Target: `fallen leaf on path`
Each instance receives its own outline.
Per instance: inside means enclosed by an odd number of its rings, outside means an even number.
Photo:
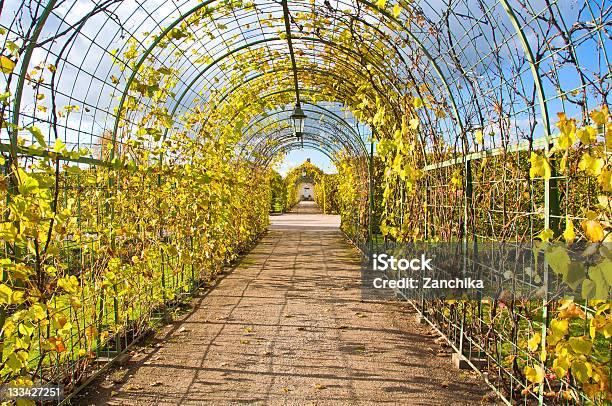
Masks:
[[[240,342],[242,344],[250,344],[250,340],[245,339],[241,339]]]
[[[316,383],[315,385],[314,383],[314,388],[318,390],[326,389],[326,386],[322,384]]]
[[[188,331],[185,327],[181,327],[178,331],[178,333],[188,332],[189,330]]]
[[[359,312],[358,311],[355,315],[360,318],[363,318],[368,317],[364,314]]]

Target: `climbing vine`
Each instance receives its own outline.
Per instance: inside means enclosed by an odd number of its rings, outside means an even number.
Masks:
[[[303,171],[316,182],[316,202],[327,211],[340,213],[344,232],[356,238],[398,243],[417,241],[535,241],[551,270],[580,290],[584,299],[558,301],[485,299],[479,302],[433,302],[427,310],[448,327],[457,314],[473,322],[469,335],[493,360],[490,367],[499,387],[525,392],[504,394],[511,399],[546,395],[547,399],[599,402],[610,398],[610,301],[599,301],[611,287],[609,254],[612,181],[610,164],[609,67],[601,39],[609,10],[590,1],[563,14],[557,1],[538,11],[527,1],[502,10],[501,2],[486,12],[465,2],[447,2],[434,11],[427,2],[294,2],[287,16],[296,52],[288,54],[285,16],[264,4],[237,0],[200,3],[177,11],[181,18],[135,29],[121,20],[126,16],[113,8],[119,1],[102,1],[77,21],[52,21],[40,39],[38,25],[44,23],[42,2],[25,4],[1,30],[2,178],[0,185],[1,236],[4,247],[0,292],[2,349],[0,372],[6,382],[25,382],[37,377],[77,382],[100,351],[121,350],[127,334],[144,330],[152,314],[210,278],[266,229],[268,211],[287,211],[297,200],[296,188]],[[294,169],[283,182],[269,169],[270,157],[297,146],[287,115],[296,101],[295,74],[299,77],[300,97],[318,131],[310,130],[305,146],[323,148],[335,159],[339,174],[330,176],[308,165]],[[99,15],[117,23],[117,41],[95,47],[86,28]],[[73,57],[70,50],[83,47],[78,40],[99,51],[94,58]],[[376,144],[374,177],[369,179],[366,141]],[[595,48],[597,62],[579,63],[577,48]],[[353,121],[367,127],[370,139],[355,132],[339,122]],[[582,250],[585,265],[566,254],[568,250]],[[373,186],[376,205],[370,214],[368,188]],[[554,123],[549,123],[547,109],[562,112]],[[75,14],[56,7],[50,17]],[[47,55],[43,61],[29,61],[31,55]],[[465,35],[454,35],[458,27],[466,27]],[[88,94],[78,92],[89,81]]]

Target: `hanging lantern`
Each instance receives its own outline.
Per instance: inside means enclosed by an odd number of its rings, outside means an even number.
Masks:
[[[299,101],[295,106],[293,113],[290,117],[292,121],[293,126],[294,134],[299,140],[303,135],[306,116],[301,107]]]

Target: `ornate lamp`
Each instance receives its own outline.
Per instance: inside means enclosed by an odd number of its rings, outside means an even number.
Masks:
[[[293,113],[290,117],[292,121],[293,125],[294,135],[299,139],[303,137],[304,127],[306,116],[301,107],[299,101],[295,106]]]

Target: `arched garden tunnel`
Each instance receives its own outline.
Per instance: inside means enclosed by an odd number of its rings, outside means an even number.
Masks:
[[[464,253],[490,249],[491,244],[528,244],[535,253],[535,262],[582,294],[570,300],[552,296],[524,298],[518,290],[460,301],[443,298],[410,300],[416,309],[474,369],[486,374],[487,383],[504,402],[573,403],[611,401],[609,365],[612,335],[610,258],[612,173],[609,104],[611,6],[608,1],[488,0],[332,0],[328,1],[156,0],[78,0],[18,1],[0,1],[2,127],[0,131],[3,259],[0,301],[3,346],[0,372],[5,383],[63,381],[70,390],[78,387],[97,360],[121,355],[156,313],[189,294],[252,245],[267,227],[273,167],[285,153],[301,148],[319,151],[336,164],[343,232],[366,255],[415,242],[454,243]],[[298,106],[304,114],[303,129],[293,126]]]

